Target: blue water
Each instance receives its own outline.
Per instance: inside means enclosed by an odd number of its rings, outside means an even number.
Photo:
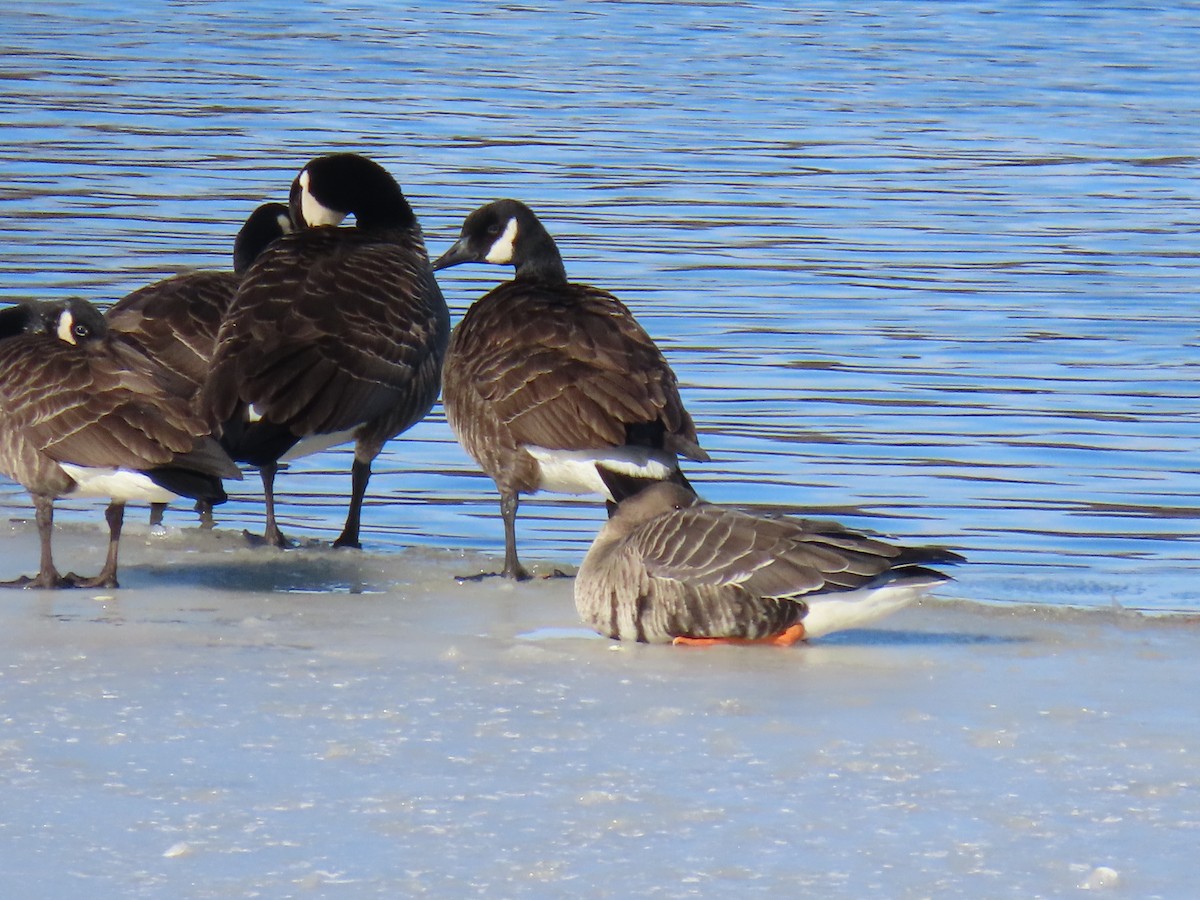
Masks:
[[[831,516],[903,539],[947,543],[970,556],[949,594],[973,601],[1177,611],[1200,609],[1197,260],[1200,256],[1200,5],[902,2],[870,5],[717,2],[443,3],[126,2],[0,2],[0,300],[83,295],[103,303],[177,270],[227,267],[233,232],[257,202],[284,197],[293,175],[310,157],[336,149],[360,150],[386,164],[406,189],[435,255],[448,245],[467,211],[501,195],[528,201],[557,237],[572,277],[610,288],[626,301],[669,355],[714,462],[688,471],[709,499]],[[502,541],[493,488],[455,444],[439,409],[380,457],[364,528],[367,549],[388,553],[414,544],[501,552]],[[307,459],[279,479],[284,529],[321,538],[337,535],[349,482],[347,451]],[[525,557],[577,563],[603,517],[593,500],[547,497],[525,502],[518,528]],[[455,317],[505,272],[489,267],[458,267],[440,278]],[[222,528],[262,527],[257,480],[250,477],[219,515]],[[26,495],[9,485],[0,490],[0,514],[28,515]],[[97,506],[64,504],[63,517],[102,521]]]

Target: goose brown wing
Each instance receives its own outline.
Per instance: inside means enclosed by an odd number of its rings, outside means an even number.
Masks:
[[[265,419],[290,427],[297,434],[329,433],[348,429],[404,405],[432,404],[436,395],[437,366],[429,378],[430,358],[440,360],[449,328],[443,299],[428,266],[418,231],[401,232],[402,240],[382,240],[351,229],[314,228],[283,238],[261,255],[246,275],[218,337],[218,347],[202,403],[216,422],[228,421],[239,401],[253,405]],[[431,383],[426,391],[413,391],[418,378]]]
[[[241,278],[226,272],[195,272],[175,276],[137,290],[123,298],[105,312],[110,331],[122,333],[153,359],[183,376],[196,388],[203,383],[209,371],[221,322],[234,299]]]
[[[204,422],[191,411],[188,400],[165,392],[151,367],[137,371],[125,367],[128,354],[111,354],[67,346],[51,336],[6,343],[0,350],[0,368],[9,374],[0,388],[0,405],[12,429],[21,431],[31,444],[54,460],[86,466],[148,469],[186,461],[203,467],[199,470],[224,477],[240,477],[237,468],[223,455],[194,453],[208,434]]]
[[[660,422],[666,445],[672,450],[671,435],[700,453],[693,424],[680,399],[676,378],[659,349],[620,301],[609,293],[583,285],[545,287],[516,280],[497,287],[469,310],[453,336],[451,352],[461,380],[470,382],[519,443],[569,450],[625,445],[632,427]]]
[[[799,520],[761,518],[707,503],[663,514],[642,525],[630,535],[631,549],[643,559],[648,575],[697,585],[720,586],[738,585],[757,597],[797,597],[819,590],[849,589],[866,584],[887,570],[899,550],[883,542],[834,527],[826,529]]]

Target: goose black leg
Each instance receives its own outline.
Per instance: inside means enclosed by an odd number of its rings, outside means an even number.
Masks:
[[[352,493],[346,521],[343,531],[334,543],[334,547],[347,547],[361,549],[359,536],[361,521],[361,510],[366,491],[371,474],[371,461],[363,462],[356,457],[352,466]]]
[[[505,566],[501,574],[505,577],[519,581],[527,580],[531,577],[528,572],[519,562],[516,545],[516,533],[515,524],[517,511],[519,504],[519,494],[515,492],[502,494],[500,507],[504,525],[505,539]]]
[[[278,548],[288,548],[292,546],[292,542],[285,537],[278,528],[275,515],[274,482],[278,467],[277,463],[270,463],[260,466],[260,474],[263,486],[266,516],[266,525],[263,537],[265,543]]]
[[[215,522],[213,514],[213,505],[211,501],[207,500],[197,500],[194,509],[199,514],[201,530],[212,530],[215,526]]]
[[[35,511],[35,520],[38,528],[40,544],[40,567],[38,575],[33,577],[23,576],[11,581],[0,582],[0,586],[9,587],[38,588],[58,588],[70,586],[70,582],[61,576],[53,563],[51,546],[53,527],[53,498],[43,495],[33,495]]]
[[[109,544],[105,563],[100,573],[93,578],[80,578],[76,576],[67,576],[75,586],[83,588],[115,588],[119,586],[117,577],[119,541],[122,529],[125,506],[123,502],[112,501],[106,509],[105,516],[109,529]]]

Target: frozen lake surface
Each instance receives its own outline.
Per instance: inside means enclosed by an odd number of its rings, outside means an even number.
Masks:
[[[228,267],[233,233],[258,202],[281,198],[305,161],[333,149],[367,152],[397,175],[439,254],[472,208],[503,195],[528,201],[558,239],[571,276],[617,292],[665,349],[713,461],[687,473],[709,499],[826,516],[910,542],[946,543],[971,559],[936,599],[867,630],[779,653],[614,646],[577,629],[568,581],[457,586],[452,575],[494,566],[503,543],[494,490],[454,442],[439,409],[380,457],[364,518],[364,554],[250,552],[238,534],[263,522],[256,476],[234,486],[216,535],[200,536],[187,509],[169,511],[167,535],[150,536],[131,510],[120,591],[0,596],[0,870],[13,897],[596,896],[1043,897],[1094,889],[1132,897],[1191,897],[1200,808],[1194,699],[1200,603],[1197,310],[1200,7],[1136,4],[897,2],[857,10],[843,4],[720,2],[464,3],[0,2],[0,302],[79,295],[104,303],[178,270]],[[343,519],[350,457],[343,449],[305,459],[279,478],[282,527],[296,537],[332,540]],[[524,556],[546,568],[576,566],[604,516],[593,500],[546,497],[523,502],[518,526]],[[36,556],[29,498],[0,484],[0,578],[33,571]],[[102,511],[95,504],[61,503],[61,567],[92,573],[103,559]],[[455,319],[505,271],[461,266],[440,278]]]
[[[451,576],[474,561],[438,552],[265,554],[189,534],[130,541],[130,586],[109,597],[85,592],[13,593],[0,608],[3,708],[0,868],[12,897],[579,896],[1047,897],[1075,895],[1082,884],[1111,884],[1114,896],[1188,897],[1200,818],[1194,706],[1178,696],[1200,678],[1197,620],[932,602],[901,612],[882,626],[791,649],[691,649],[614,644],[577,629],[568,579],[458,586]],[[63,544],[76,549],[91,537],[68,529]]]

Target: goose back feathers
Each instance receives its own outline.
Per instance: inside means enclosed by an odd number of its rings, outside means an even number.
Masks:
[[[533,492],[543,488],[545,451],[597,451],[641,448],[644,458],[658,456],[669,473],[678,454],[700,461],[707,458],[698,445],[694,424],[682,403],[674,375],[657,347],[617,297],[586,285],[547,285],[514,281],[500,285],[470,308],[452,337],[444,378],[444,400],[451,425],[464,447],[496,481],[501,491]]]
[[[245,271],[262,250],[292,229],[288,207],[278,202],[260,205],[248,218],[235,238],[233,271],[196,271],[169,277],[130,293],[108,309],[105,314],[109,329],[124,335],[153,359],[186,378],[197,392],[207,377],[212,361],[219,328],[235,296]]]

